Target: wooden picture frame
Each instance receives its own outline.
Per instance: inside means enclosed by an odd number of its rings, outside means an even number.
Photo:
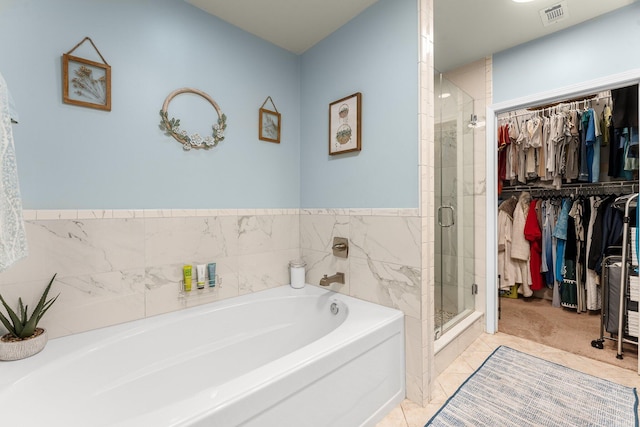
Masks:
[[[62,61],[63,69],[63,102],[69,104],[109,111],[111,111],[111,67],[107,64],[93,61],[63,53]]]
[[[333,155],[357,151],[361,151],[361,104],[362,94],[358,92],[343,98],[329,104],[329,154]]]
[[[281,125],[281,114],[276,111],[272,111],[264,108],[259,108],[259,139],[265,141],[276,143],[280,143]]]

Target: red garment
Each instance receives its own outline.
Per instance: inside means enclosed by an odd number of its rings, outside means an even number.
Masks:
[[[541,270],[541,266],[542,262],[541,257],[542,245],[541,247],[542,233],[537,219],[536,206],[536,200],[532,200],[530,203],[529,210],[525,223],[524,233],[525,239],[530,242],[530,269],[532,282],[531,289],[534,290],[539,290],[544,288],[544,282]]]
[[[507,152],[506,147],[510,142],[508,135],[508,125],[498,126],[498,195],[500,195],[502,191],[503,183],[506,177],[506,156]]]

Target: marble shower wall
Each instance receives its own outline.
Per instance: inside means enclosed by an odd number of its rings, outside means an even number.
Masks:
[[[463,202],[473,207],[474,221],[469,223],[466,217],[465,224],[472,224],[473,229],[464,230],[467,232],[473,232],[474,238],[474,248],[464,253],[465,263],[472,262],[474,265],[472,269],[467,268],[465,264],[465,274],[473,275],[473,282],[478,284],[479,291],[476,297],[476,311],[484,312],[486,296],[485,290],[487,286],[495,286],[494,281],[487,282],[486,273],[486,253],[485,249],[486,237],[486,179],[486,146],[484,142],[486,138],[486,128],[482,126],[474,129],[474,141],[473,156],[465,156],[465,166],[473,166],[474,172],[473,182],[465,182]],[[486,119],[486,107],[492,103],[492,57],[487,57],[446,73],[446,78],[469,94],[474,99],[474,111],[482,122]]]
[[[51,295],[61,295],[42,322],[53,338],[181,309],[187,307],[282,285],[289,282],[288,261],[300,257],[299,211],[295,209],[253,210],[169,210],[91,211],[24,211],[30,255],[0,275],[0,293],[10,302],[22,297],[25,303],[33,306],[53,274],[57,276]],[[202,291],[196,290],[194,273],[193,291],[186,297],[179,292],[183,264],[204,264],[216,261],[220,285]]]
[[[300,241],[303,259],[307,262],[306,282],[317,286],[324,274],[330,275],[340,272],[345,273],[345,284],[330,284],[330,289],[361,299],[402,310],[405,315],[405,336],[407,387],[407,396],[422,403],[422,392],[420,382],[423,373],[421,335],[420,329],[422,284],[421,269],[421,220],[416,209],[302,209],[300,216]],[[347,259],[335,257],[332,252],[333,237],[344,237],[349,239],[349,254]]]

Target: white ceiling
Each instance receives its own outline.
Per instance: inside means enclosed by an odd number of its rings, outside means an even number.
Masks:
[[[312,46],[332,33],[378,0],[184,0],[189,3],[246,31],[294,53],[301,54]]]
[[[516,3],[510,0],[434,0],[434,44],[436,69],[443,72],[474,61],[486,56],[569,27],[630,4],[638,0],[566,0],[568,15],[566,19],[546,27],[542,23],[538,10],[557,4],[561,0],[538,0],[528,3]],[[184,0],[189,3],[242,29],[296,54],[302,53],[346,23],[378,0]]]
[[[538,0],[527,3],[516,3],[510,0],[434,0],[434,53],[436,69],[443,72],[453,69],[492,54],[550,34],[596,17],[632,3],[637,0],[565,0],[569,16],[563,20],[545,27],[538,11],[557,4],[562,0]]]

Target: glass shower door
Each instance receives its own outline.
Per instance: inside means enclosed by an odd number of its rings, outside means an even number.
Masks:
[[[475,301],[474,272],[474,225],[473,156],[474,130],[471,124],[473,110],[473,99],[440,74],[435,75],[435,205],[436,229],[435,244],[436,253],[435,292],[435,335],[436,339],[474,310]]]

